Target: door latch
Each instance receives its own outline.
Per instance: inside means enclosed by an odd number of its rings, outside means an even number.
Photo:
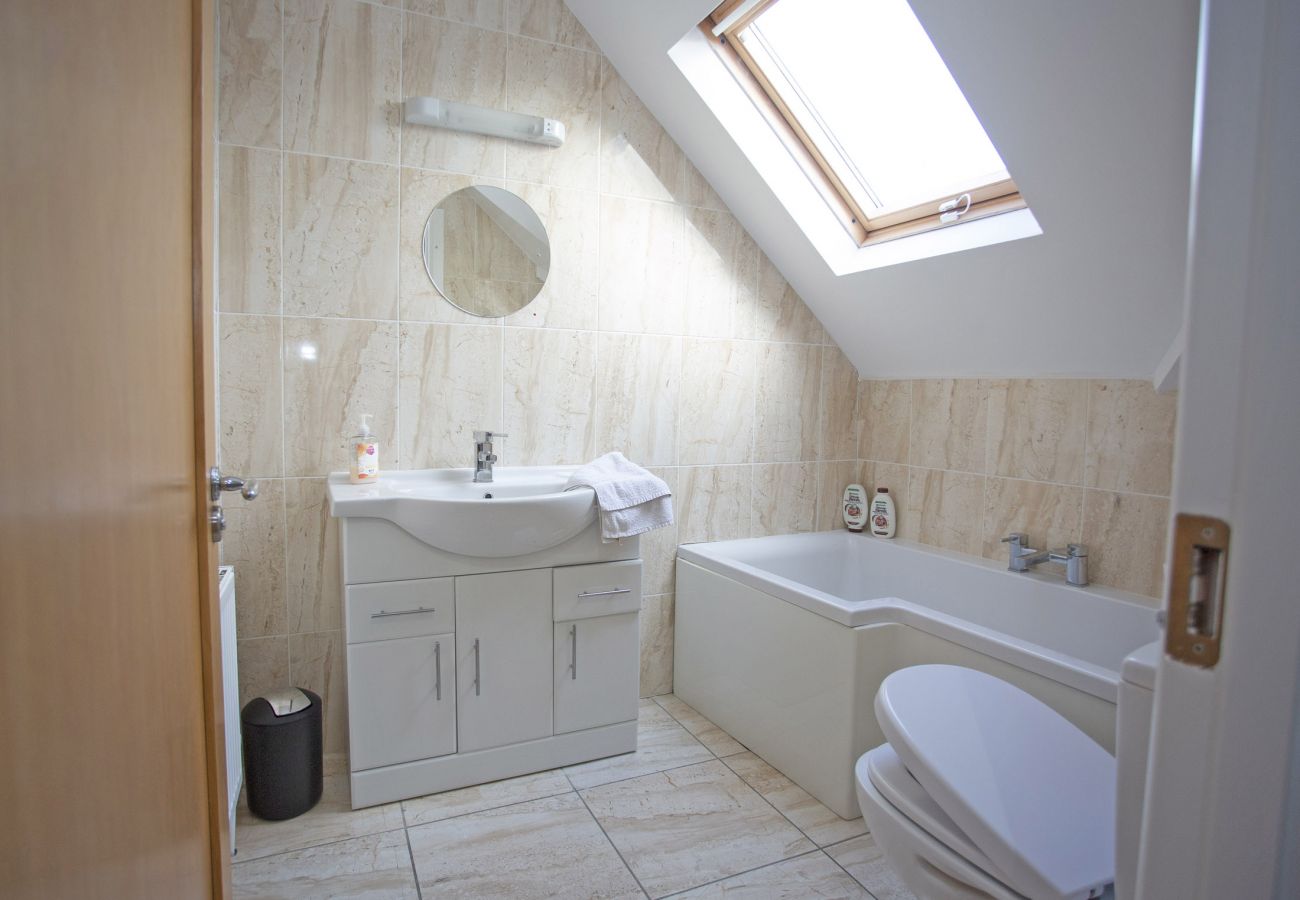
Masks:
[[[1181,662],[1204,668],[1213,668],[1219,660],[1222,632],[1230,532],[1229,524],[1217,518],[1180,513],[1175,518],[1173,558],[1170,574],[1168,616],[1166,622],[1166,654]]]

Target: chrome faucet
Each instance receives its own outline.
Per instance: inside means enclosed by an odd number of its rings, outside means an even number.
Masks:
[[[493,479],[493,466],[498,460],[498,456],[494,453],[493,444],[494,439],[508,437],[507,434],[488,431],[474,431],[475,447],[474,474],[473,480],[476,483],[491,483]]]
[[[1087,569],[1088,549],[1086,545],[1071,543],[1065,548],[1053,550],[1036,550],[1028,546],[1029,538],[1025,533],[1014,532],[1000,541],[1010,544],[1008,570],[1022,573],[1027,572],[1044,562],[1060,563],[1066,565],[1065,578],[1070,585],[1085,586],[1089,583]]]

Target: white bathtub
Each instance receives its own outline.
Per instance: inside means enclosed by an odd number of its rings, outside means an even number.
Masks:
[[[922,663],[951,663],[980,669],[1022,687],[1052,706],[1113,752],[1119,669],[1124,656],[1159,637],[1152,605],[1133,595],[1102,588],[1076,588],[1047,573],[1013,574],[1000,564],[901,541],[886,541],[840,531],[680,546],[678,553],[674,690],[678,695],[841,816],[858,816],[852,769],[859,755],[884,741],[871,707],[880,681],[895,669]]]

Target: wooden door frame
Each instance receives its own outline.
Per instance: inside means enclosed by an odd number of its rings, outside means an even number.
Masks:
[[[214,0],[191,0],[192,18],[192,263],[195,505],[197,543],[199,612],[205,733],[205,763],[209,802],[209,844],[212,897],[223,900],[231,895],[231,838],[228,818],[220,607],[218,580],[218,545],[211,541],[207,515],[212,505],[206,474],[216,460],[214,267],[215,167],[215,139],[214,132],[216,77]]]

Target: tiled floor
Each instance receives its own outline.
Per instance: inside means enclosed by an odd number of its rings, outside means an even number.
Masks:
[[[860,819],[844,821],[672,694],[641,702],[637,753],[357,811],[349,810],[346,768],[338,758],[327,764],[324,798],[312,811],[285,823],[255,819],[241,802],[233,878],[236,898],[368,898],[597,898],[690,897],[915,899],[894,877]]]

